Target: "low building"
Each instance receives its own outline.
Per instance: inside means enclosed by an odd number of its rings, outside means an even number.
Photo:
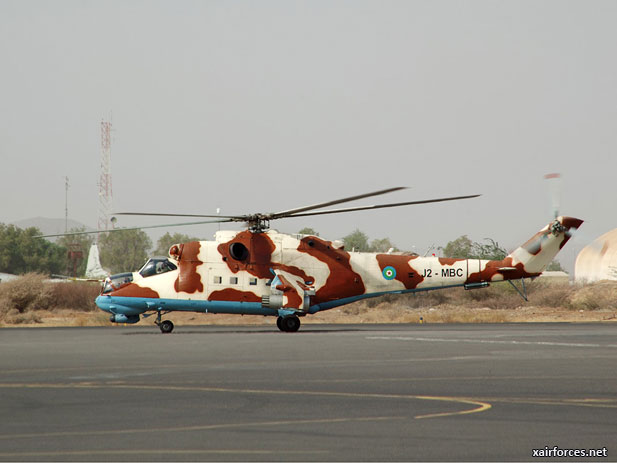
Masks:
[[[7,282],[19,278],[19,276],[11,274],[5,273],[0,273],[0,283],[5,282]]]
[[[554,283],[567,283],[569,280],[569,274],[563,271],[545,271],[537,278],[544,282]]]

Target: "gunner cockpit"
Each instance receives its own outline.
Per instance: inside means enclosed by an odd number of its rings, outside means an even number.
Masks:
[[[177,269],[177,266],[173,263],[166,257],[155,257],[149,259],[144,266],[140,269],[139,274],[143,277],[147,277],[168,272]]]

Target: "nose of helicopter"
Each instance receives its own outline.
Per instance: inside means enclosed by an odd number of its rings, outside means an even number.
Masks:
[[[110,296],[106,296],[100,295],[95,299],[95,304],[102,310],[107,312],[111,312],[111,307],[112,305]]]
[[[116,315],[129,316],[134,316],[143,313],[143,308],[139,308],[131,306],[131,304],[127,304],[125,300],[118,300],[112,296],[106,295],[99,295],[95,300],[96,305],[102,310],[109,313]]]

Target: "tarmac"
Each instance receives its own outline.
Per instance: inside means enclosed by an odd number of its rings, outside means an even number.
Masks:
[[[141,327],[0,329],[0,461],[532,461],[539,450],[567,457],[566,450],[596,450],[603,457],[546,458],[542,460],[617,461],[617,323],[589,324],[407,325],[304,325],[299,333],[282,333],[272,326],[177,326],[173,333],[164,335],[155,327]]]

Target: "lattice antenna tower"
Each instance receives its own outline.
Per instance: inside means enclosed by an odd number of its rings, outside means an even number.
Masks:
[[[102,119],[101,124],[101,167],[99,183],[99,207],[98,230],[109,230],[111,224],[112,204],[112,188],[111,165],[111,131],[112,123]]]

